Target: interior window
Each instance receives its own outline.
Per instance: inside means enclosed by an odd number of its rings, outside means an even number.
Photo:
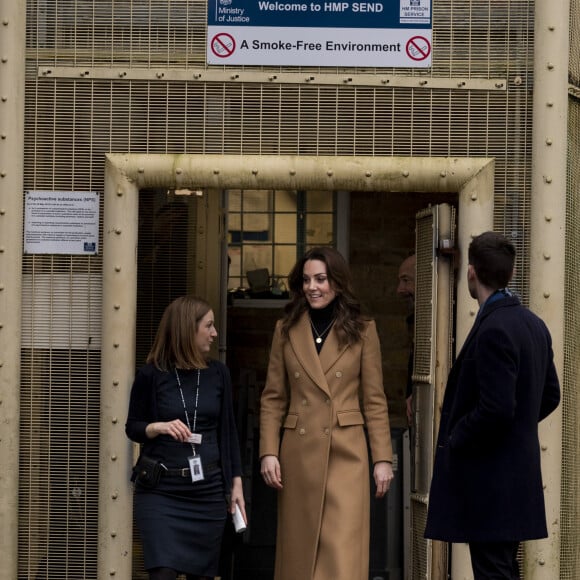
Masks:
[[[330,191],[261,190],[229,190],[227,194],[228,216],[228,256],[229,266],[228,289],[236,297],[264,298],[287,297],[287,275],[296,261],[308,248],[320,245],[335,245],[335,193]]]

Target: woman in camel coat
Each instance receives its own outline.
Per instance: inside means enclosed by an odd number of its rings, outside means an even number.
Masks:
[[[261,472],[266,484],[279,491],[275,580],[368,580],[370,498],[369,466],[365,426],[370,446],[377,497],[385,496],[393,477],[391,445],[387,406],[382,380],[382,361],[375,323],[361,316],[359,304],[352,292],[348,266],[340,254],[329,246],[311,249],[294,267],[288,278],[292,299],[285,309],[285,317],[276,324],[266,384],[261,400],[260,419],[261,433],[260,442]]]

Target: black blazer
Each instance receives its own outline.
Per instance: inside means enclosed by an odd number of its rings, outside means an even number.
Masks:
[[[131,392],[128,415],[125,427],[126,434],[131,440],[144,445],[143,452],[147,453],[147,444],[152,441],[147,436],[145,430],[148,424],[159,420],[157,406],[156,377],[163,372],[150,363],[138,370],[139,382],[139,388],[132,388]],[[224,364],[213,359],[207,364],[211,367],[217,367],[224,385],[224,396],[222,402],[219,431],[220,458],[225,484],[225,489],[228,496],[231,490],[233,477],[242,475],[240,450],[233,408],[232,386],[229,371]]]
[[[543,321],[521,304],[518,298],[513,296],[500,299],[486,306],[477,319],[449,375],[443,405],[430,493],[425,537],[452,542],[520,541],[547,537],[547,532],[540,462],[538,423],[558,406],[560,399],[560,388],[554,364],[550,333]]]

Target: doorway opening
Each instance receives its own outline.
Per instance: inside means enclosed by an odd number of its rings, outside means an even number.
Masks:
[[[367,248],[354,239],[356,214],[377,216],[376,204],[389,197],[407,199],[424,198],[426,203],[449,196],[454,199],[461,217],[458,236],[461,245],[472,233],[491,227],[493,202],[493,159],[463,159],[331,158],[192,156],[153,155],[149,156],[109,155],[107,159],[103,251],[103,340],[104,344],[101,371],[101,450],[115,449],[124,461],[110,462],[108,452],[100,454],[100,530],[115,528],[118,532],[113,539],[101,531],[99,562],[104,566],[117,565],[121,570],[125,564],[118,560],[119,542],[123,542],[128,552],[133,552],[130,508],[131,492],[123,465],[132,462],[123,432],[110,426],[117,423],[115,415],[127,406],[127,390],[109,387],[131,384],[137,359],[133,339],[136,331],[137,273],[135,257],[139,239],[139,192],[153,188],[208,190],[207,199],[219,199],[220,193],[233,188],[242,190],[281,189],[348,192],[361,208],[355,208],[352,201],[349,210],[356,213],[348,219],[351,235],[341,248],[361,278],[373,275],[380,279],[384,296],[385,284],[395,284],[396,276],[379,272],[385,261],[385,250],[376,245],[389,239],[389,224],[378,225],[373,236],[366,235]],[[215,240],[225,246],[225,230],[218,204],[209,202],[198,225],[197,236],[203,239],[196,255],[193,291],[219,300],[224,255],[215,244]],[[255,337],[255,355],[261,360],[267,360],[269,341]],[[273,326],[262,314],[239,326],[267,326],[270,332]],[[458,310],[466,307],[461,298],[467,296],[467,290],[458,286]],[[245,416],[259,393],[248,394]],[[254,376],[239,373],[239,381],[254,382]],[[221,316],[228,314],[227,304],[219,302]],[[361,296],[361,300],[369,302],[372,311],[373,296]],[[215,224],[217,234],[213,239],[209,227]],[[220,356],[232,361],[229,352],[219,352]],[[110,497],[121,500],[111,504]],[[463,331],[458,324],[458,337]]]

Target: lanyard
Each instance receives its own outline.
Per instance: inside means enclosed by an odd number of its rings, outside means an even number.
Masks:
[[[197,369],[196,396],[195,394],[195,406],[193,424],[193,429],[190,423],[189,416],[186,406],[185,400],[180,379],[177,369],[175,367],[175,373],[185,414],[187,425],[191,433],[195,433],[196,426],[197,420],[197,414],[199,393],[200,377],[200,369]],[[192,450],[194,457],[196,454],[195,445],[191,443]]]

